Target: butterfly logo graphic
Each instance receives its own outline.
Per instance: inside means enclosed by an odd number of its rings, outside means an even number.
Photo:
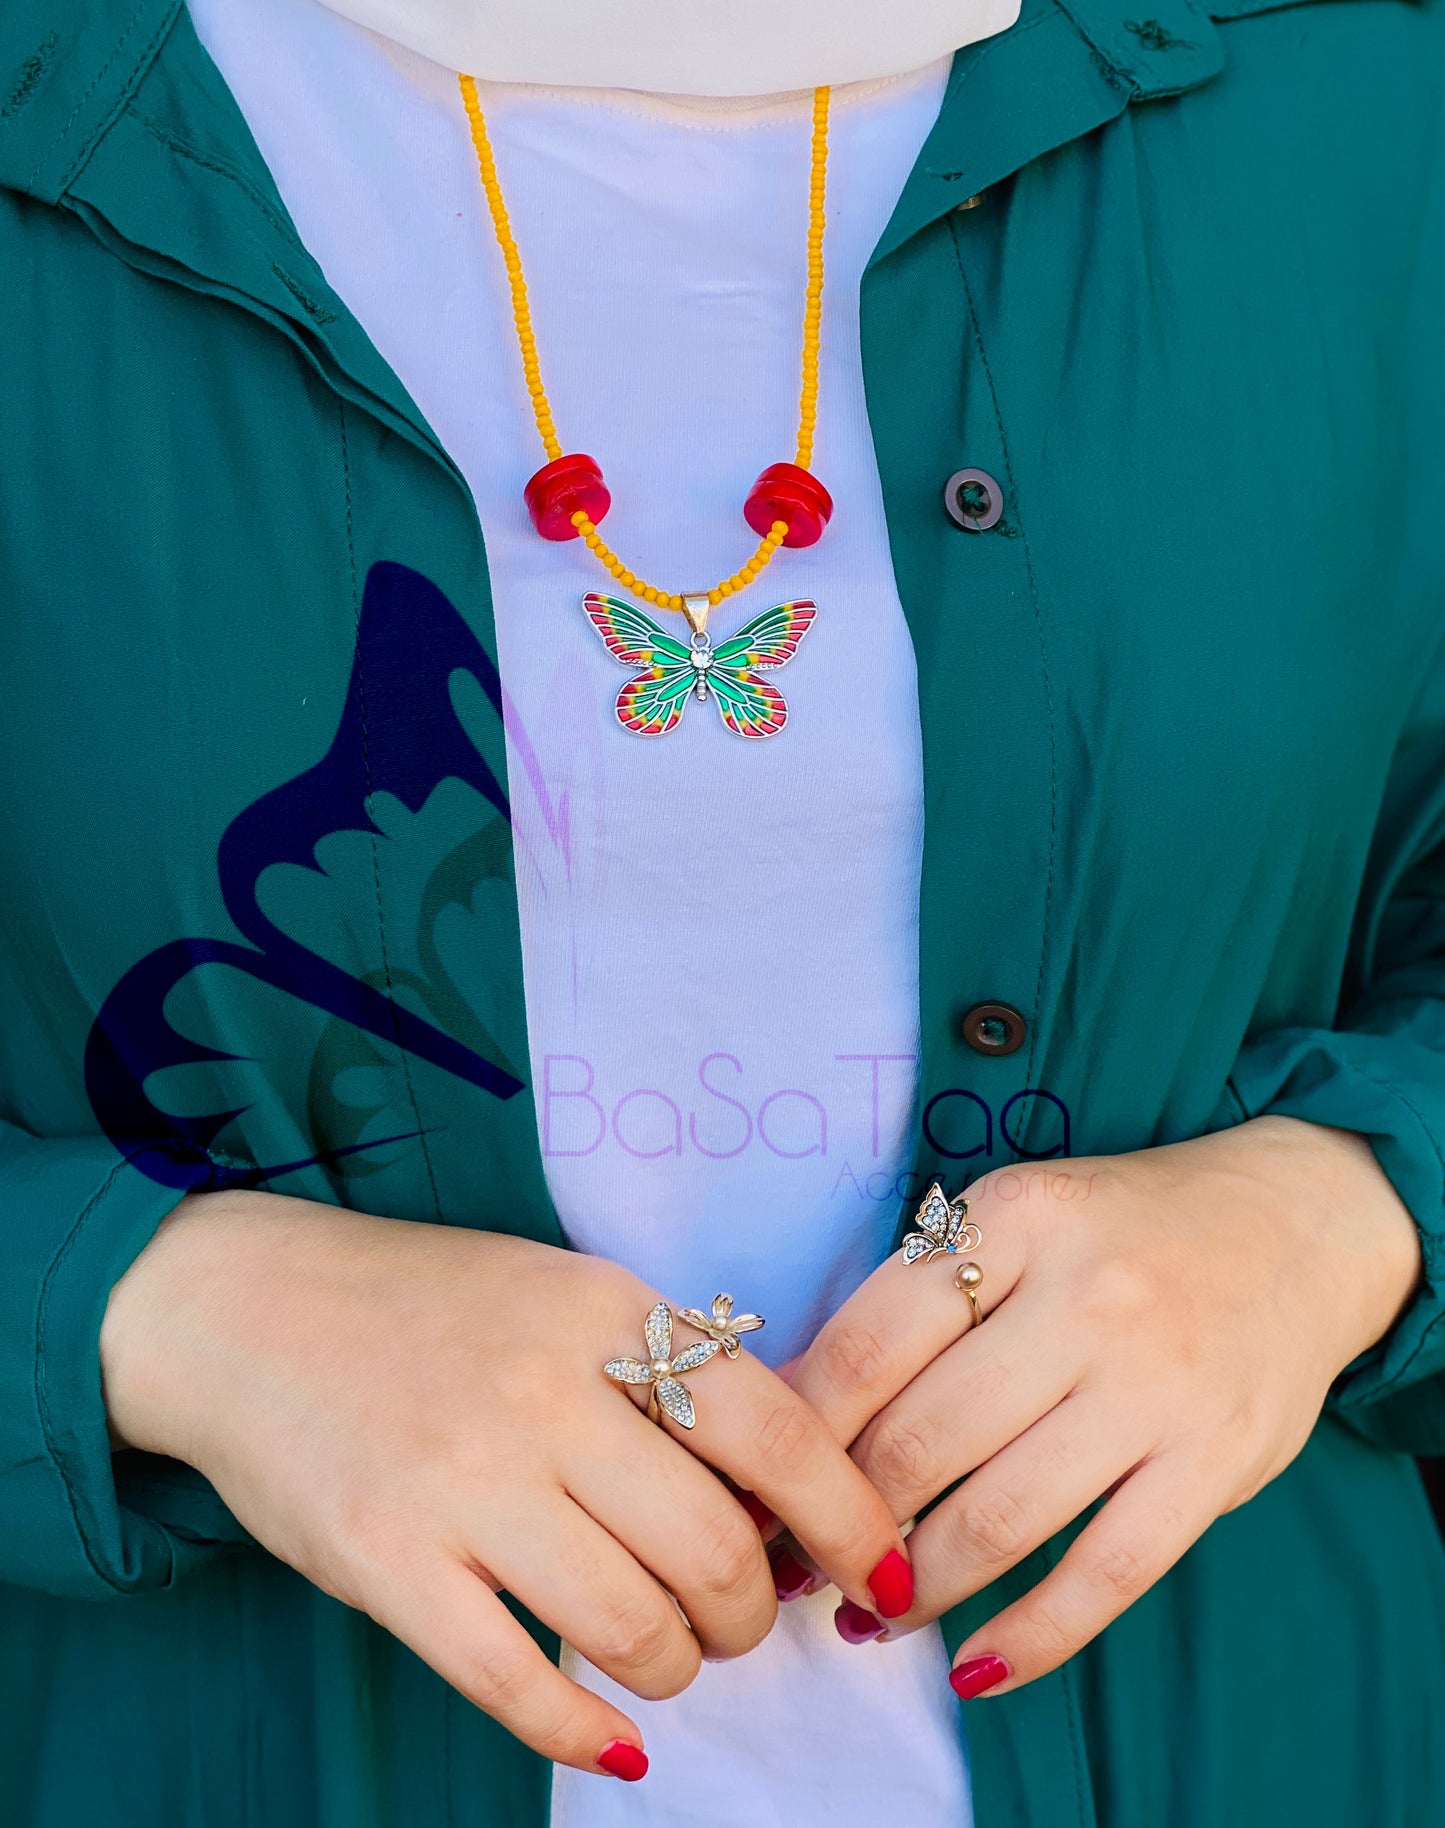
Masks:
[[[781,692],[754,670],[780,668],[792,658],[817,613],[812,601],[785,602],[762,613],[715,647],[706,631],[693,634],[688,644],[671,636],[639,608],[612,597],[590,592],[583,600],[584,611],[617,662],[643,671],[621,688],[616,701],[616,716],[623,727],[642,736],[662,736],[678,725],[689,697],[714,700],[726,726],[743,737],[758,738],[775,735],[787,724],[788,706]]]
[[[967,1220],[968,1204],[962,1195],[950,1203],[936,1180],[925,1195],[914,1221],[920,1229],[906,1234],[903,1243],[903,1256],[905,1265],[920,1261],[930,1261],[939,1254],[955,1254],[975,1251],[983,1239],[978,1225]]]

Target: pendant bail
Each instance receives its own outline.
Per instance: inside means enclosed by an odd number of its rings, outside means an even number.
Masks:
[[[708,617],[711,606],[709,596],[704,593],[687,595],[682,596],[683,613],[694,636],[701,636],[705,634]]]

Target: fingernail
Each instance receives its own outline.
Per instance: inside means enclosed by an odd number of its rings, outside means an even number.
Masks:
[[[846,1642],[856,1645],[874,1641],[885,1634],[886,1626],[870,1612],[850,1601],[845,1600],[837,1609],[834,1616],[835,1627],[840,1635]]]
[[[736,1494],[741,1504],[760,1533],[765,1531],[773,1520],[774,1514],[753,1492],[739,1489]]]
[[[813,1588],[813,1573],[784,1548],[776,1547],[769,1554],[769,1562],[776,1593],[780,1602],[787,1602],[808,1594]]]
[[[950,1685],[960,1700],[968,1700],[991,1690],[1011,1675],[1010,1665],[996,1653],[969,1658],[953,1669],[949,1678]]]
[[[891,1549],[878,1564],[868,1578],[868,1586],[879,1614],[886,1618],[895,1618],[906,1614],[912,1606],[914,1594],[913,1573],[909,1562],[899,1550]]]
[[[620,1738],[608,1743],[597,1756],[596,1762],[600,1769],[613,1776],[628,1782],[638,1781],[645,1775],[649,1767],[649,1760],[641,1748]]]

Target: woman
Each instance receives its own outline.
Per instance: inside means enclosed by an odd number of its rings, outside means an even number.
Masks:
[[[23,1825],[659,1823],[714,1810],[756,1823],[1109,1825],[1418,1824],[1441,1806],[1445,1567],[1410,1454],[1445,1448],[1438,1258],[1445,1227],[1445,637],[1441,15],[1438,5],[1074,7],[777,9],[689,21],[443,2],[14,0],[0,25],[5,462],[0,467],[0,777],[5,781],[0,1486],[5,1795]]]

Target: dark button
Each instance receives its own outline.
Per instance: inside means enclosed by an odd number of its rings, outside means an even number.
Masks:
[[[958,526],[972,533],[991,529],[1001,518],[1003,507],[1002,491],[994,478],[985,471],[966,467],[951,475],[944,487],[943,500],[950,519]]]
[[[1025,1019],[1017,1009],[1003,1002],[985,1002],[972,1007],[962,1017],[960,1026],[963,1037],[969,1046],[980,1053],[996,1055],[1010,1055],[1022,1046],[1027,1030]]]

